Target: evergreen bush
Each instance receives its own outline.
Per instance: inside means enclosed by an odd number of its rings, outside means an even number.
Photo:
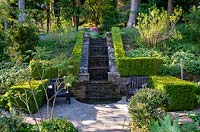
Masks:
[[[152,119],[157,119],[165,115],[165,111],[163,109],[167,104],[168,99],[167,94],[163,91],[155,89],[151,89],[145,88],[147,89],[142,89],[136,92],[136,93],[130,100],[129,104],[130,108],[129,107],[129,112],[131,115],[132,122],[138,127],[141,128],[148,128],[149,124],[150,124]]]
[[[135,58],[128,58],[118,59],[118,69],[121,75],[124,76],[134,76],[132,75],[136,76],[149,75],[157,75],[159,73],[161,64],[162,64],[162,60],[158,58],[148,57],[137,57]]]
[[[40,131],[45,132],[78,132],[78,131],[70,121],[61,119],[57,119],[53,120],[49,120],[45,121],[40,124]]]
[[[167,107],[167,110],[170,111],[187,110],[192,110],[195,104],[195,99],[196,99],[194,91],[198,88],[194,83],[182,80],[175,77],[165,76],[166,77],[156,76],[152,76],[150,77],[149,78],[149,84],[151,87],[165,91],[169,96],[169,103]]]
[[[42,106],[42,105],[45,101],[45,90],[47,87],[47,81],[45,80],[40,81],[34,80],[33,80],[29,82],[25,82],[14,86],[9,90],[9,103],[11,108],[10,109],[14,108],[13,107],[23,111],[27,113],[29,112],[33,113],[37,112],[38,111],[37,106],[38,104],[38,107]],[[28,111],[28,110],[27,106],[28,105],[30,111]],[[35,100],[34,98],[35,95]],[[27,103],[27,105],[25,104]]]

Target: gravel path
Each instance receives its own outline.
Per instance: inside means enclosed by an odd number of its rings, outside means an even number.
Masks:
[[[121,100],[115,103],[109,104],[100,104],[96,105],[90,104],[81,103],[76,100],[72,97],[72,102],[70,105],[66,104],[65,100],[61,99],[57,99],[56,102],[55,111],[55,115],[53,115],[57,118],[66,118],[69,120],[78,128],[79,132],[127,132],[128,130],[130,120],[130,116],[128,113],[128,109],[126,101],[124,96]],[[45,118],[46,116],[46,105],[44,105],[40,110],[40,111]],[[32,118],[28,117],[26,117],[26,121],[29,122],[33,122]],[[35,116],[38,117],[38,121],[39,119],[39,113],[35,114]]]

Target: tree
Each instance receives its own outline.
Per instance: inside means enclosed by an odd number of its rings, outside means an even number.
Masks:
[[[60,0],[59,4],[60,3],[61,10],[61,14],[63,14],[65,19],[69,20],[70,19],[71,19],[72,25],[73,26],[75,31],[78,31],[79,21],[80,14],[82,13],[82,6],[85,1],[86,0]]]
[[[18,21],[20,22],[24,22],[25,20],[25,0],[18,0],[18,4],[19,12]]]
[[[108,20],[112,20],[111,21],[114,19],[117,19],[116,15],[117,15],[116,13],[117,1],[109,0],[101,0],[97,1],[95,0],[86,0],[84,6],[84,12],[86,17],[87,15],[87,20],[88,20],[93,23],[96,25],[94,26],[99,26],[101,24],[107,24]],[[106,21],[106,23],[103,22]]]
[[[127,24],[127,28],[132,28],[134,24],[135,26],[136,22],[136,19],[137,9],[139,1],[140,0],[131,0],[131,6],[130,10],[131,10],[129,15],[129,19]]]

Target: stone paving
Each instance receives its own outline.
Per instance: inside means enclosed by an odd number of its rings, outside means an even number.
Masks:
[[[65,118],[69,120],[78,128],[79,132],[125,132],[129,131],[129,127],[130,117],[128,110],[127,104],[124,96],[121,100],[115,103],[109,104],[97,104],[97,105],[82,103],[78,102],[76,99],[72,98],[72,102],[70,105],[66,103],[66,101],[62,99],[57,99],[54,112],[56,118]],[[44,105],[40,110],[41,114],[45,117],[46,117],[46,105]],[[27,122],[33,122],[32,118],[28,117],[26,119]],[[38,119],[39,121],[39,113],[34,114]]]

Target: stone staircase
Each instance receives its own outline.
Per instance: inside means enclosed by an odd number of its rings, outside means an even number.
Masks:
[[[89,103],[110,103],[119,99],[119,97],[117,93],[116,94],[115,89],[112,83],[108,81],[109,64],[108,51],[107,41],[106,38],[100,38],[94,39],[90,38],[89,40],[88,53],[88,66],[89,80],[83,83],[81,87],[82,87],[82,94],[83,92],[81,99],[78,100]]]
[[[104,81],[108,79],[108,75],[107,72],[109,71],[108,62],[108,52],[107,48],[106,39],[102,38],[97,38],[99,39],[90,39],[89,52],[89,62],[88,71],[90,75],[90,81]]]

